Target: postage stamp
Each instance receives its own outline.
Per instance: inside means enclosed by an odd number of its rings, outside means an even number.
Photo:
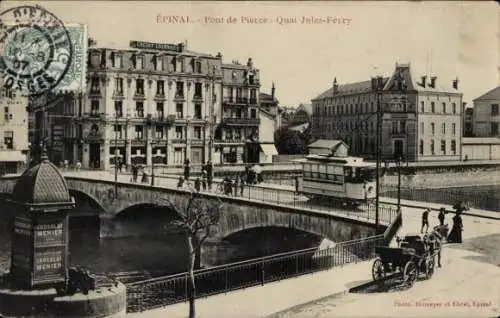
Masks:
[[[2,53],[0,59],[0,69],[3,76],[3,86],[10,89],[17,89],[32,96],[42,94],[48,91],[55,91],[55,92],[81,89],[85,83],[85,65],[84,61],[86,49],[86,27],[81,24],[73,24],[69,26],[65,26],[62,21],[50,12],[39,6],[33,6],[23,5],[6,10],[0,14],[0,49]]]

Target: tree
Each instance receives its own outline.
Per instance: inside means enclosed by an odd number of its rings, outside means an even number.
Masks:
[[[186,282],[188,286],[189,314],[189,318],[196,318],[195,305],[196,289],[194,273],[196,259],[200,257],[200,252],[201,246],[206,239],[211,235],[213,226],[218,225],[223,204],[219,197],[216,197],[216,203],[211,202],[202,194],[190,188],[190,195],[187,203],[184,207],[180,208],[167,199],[163,198],[165,205],[173,209],[181,219],[173,223],[179,227],[185,230],[189,252],[188,257],[188,269],[189,281]]]
[[[307,147],[309,143],[309,134],[307,134],[307,130],[302,133],[301,132],[288,129],[288,127],[283,127],[276,131],[275,136],[275,144],[279,153],[282,154],[307,154]]]

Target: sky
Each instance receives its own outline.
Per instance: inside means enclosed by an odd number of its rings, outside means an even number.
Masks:
[[[101,46],[110,45],[128,47],[130,39],[161,43],[176,43],[187,41],[189,50],[211,54],[222,53],[224,62],[237,60],[244,64],[251,56],[256,68],[260,69],[261,91],[270,92],[273,81],[281,105],[291,106],[306,103],[330,87],[335,76],[339,84],[367,80],[376,75],[390,76],[396,63],[410,63],[413,77],[418,79],[423,75],[433,75],[451,87],[452,80],[458,77],[465,101],[472,106],[472,100],[499,85],[500,42],[499,37],[499,7],[493,2],[369,2],[313,2],[193,2],[77,1],[36,2],[66,23],[77,22],[88,24],[89,35]],[[158,23],[158,17],[175,16],[189,17],[191,23]],[[321,24],[302,24],[303,17],[311,17],[330,22]],[[0,5],[0,11],[22,3],[3,1]],[[235,18],[236,23],[228,23],[229,18]],[[249,23],[256,19],[262,23]]]

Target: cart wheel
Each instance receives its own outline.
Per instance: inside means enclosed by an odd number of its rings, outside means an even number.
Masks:
[[[377,258],[374,262],[372,268],[372,276],[374,281],[380,284],[383,284],[383,279],[385,278],[386,274],[385,270],[384,265],[380,258]]]
[[[404,268],[403,275],[404,282],[409,288],[413,285],[417,278],[417,269],[416,264],[412,261],[408,261],[405,266]]]
[[[430,279],[434,273],[435,265],[434,258],[432,257],[428,259],[425,264],[425,277],[426,279]]]

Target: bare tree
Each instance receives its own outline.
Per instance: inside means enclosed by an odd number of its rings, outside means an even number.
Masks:
[[[167,199],[163,198],[165,205],[171,207],[179,215],[180,220],[174,222],[176,225],[185,230],[187,242],[189,250],[188,261],[188,271],[189,279],[187,291],[188,291],[189,309],[189,318],[196,318],[195,305],[196,289],[194,272],[196,259],[200,256],[200,251],[202,243],[213,233],[212,228],[219,223],[223,203],[219,197],[215,197],[216,202],[210,202],[207,197],[191,188],[190,190],[190,196],[187,203],[184,207],[180,208]]]

